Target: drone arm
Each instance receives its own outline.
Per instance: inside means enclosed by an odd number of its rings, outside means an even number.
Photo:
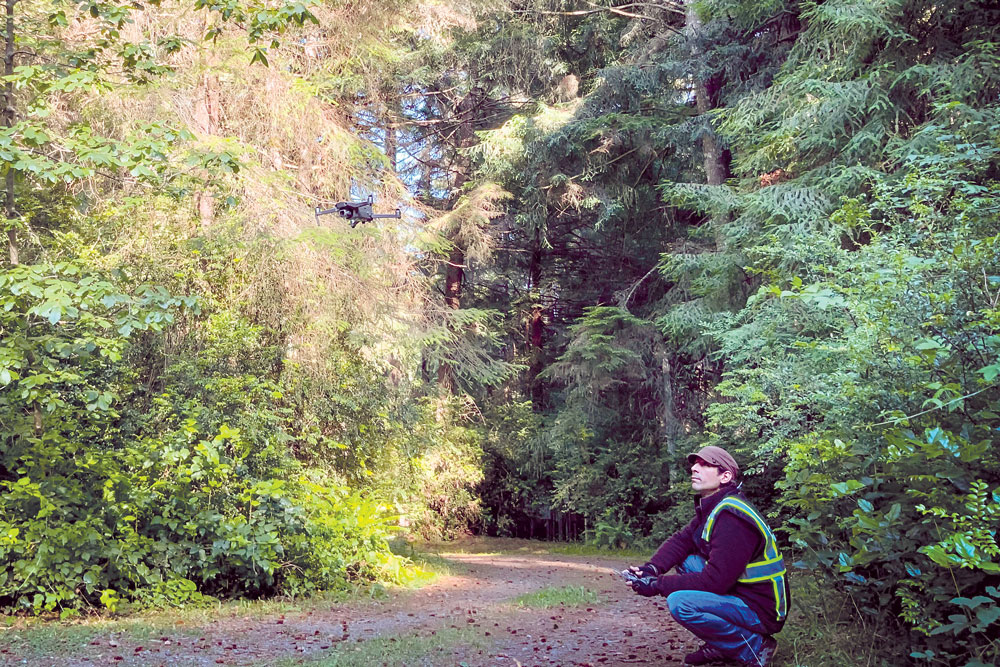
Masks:
[[[359,222],[363,223],[375,219],[393,218],[397,219],[401,218],[401,211],[397,208],[393,214],[375,214],[372,209],[373,197],[370,195],[367,201],[359,202],[338,202],[333,208],[325,209],[319,206],[315,207],[314,212],[318,223],[318,218],[323,215],[336,213],[350,222],[350,225],[353,229]]]

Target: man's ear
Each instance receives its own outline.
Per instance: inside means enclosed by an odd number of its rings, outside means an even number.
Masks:
[[[734,477],[733,473],[728,470],[724,470],[721,474],[719,479],[722,484],[727,484],[733,481]]]

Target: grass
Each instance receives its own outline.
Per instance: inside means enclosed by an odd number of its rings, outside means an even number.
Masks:
[[[113,636],[124,641],[146,642],[167,632],[187,634],[195,632],[161,619],[147,619],[79,621],[57,623],[34,619],[18,621],[0,632],[0,640],[26,657],[51,657],[70,654],[80,646],[88,644],[99,637]]]
[[[563,605],[570,606],[578,606],[586,604],[597,604],[601,599],[595,591],[582,586],[569,586],[556,588],[552,587],[519,596],[513,600],[514,604],[524,607],[545,608]]]
[[[614,558],[635,559],[645,562],[654,550],[647,549],[611,549],[604,547],[598,547],[578,542],[552,542],[514,538],[486,538],[475,536],[468,536],[453,541],[439,542],[413,542],[394,547],[394,551],[407,556],[419,563],[419,558],[425,557],[429,554],[446,554],[450,553],[484,555],[523,554],[543,555],[548,554],[587,556],[605,556]]]
[[[778,664],[783,666],[808,667],[841,667],[846,664],[855,667],[888,667],[901,664],[900,649],[906,649],[902,654],[907,654],[905,639],[888,633],[884,622],[859,613],[850,597],[834,591],[809,574],[793,572],[792,585],[792,604],[787,622],[777,638],[779,642]]]
[[[327,607],[334,603],[363,600],[374,597],[381,588],[377,585],[368,585],[349,591],[336,591],[304,598],[278,598],[258,601],[236,600],[203,605],[133,612],[126,608],[121,615],[101,615],[85,616],[66,621],[32,617],[0,617],[0,642],[17,649],[19,653],[29,658],[50,657],[71,654],[75,648],[100,638],[113,637],[124,643],[132,642],[141,643],[164,635],[197,636],[203,632],[203,627],[221,618],[241,618],[260,619],[287,613],[299,613]]]
[[[604,547],[599,547],[582,543],[554,543],[549,550],[550,553],[565,555],[594,556],[604,556],[635,560],[643,562],[647,561],[656,549],[649,549],[643,550],[630,548],[620,549],[611,549]]]
[[[436,551],[430,550],[430,545],[413,543],[400,540],[390,542],[390,547],[395,554],[408,558],[420,574],[412,579],[416,582],[407,587],[417,588],[431,583],[440,576],[445,576],[464,573],[468,570],[464,565],[448,559]]]
[[[456,563],[436,553],[411,551],[411,553],[407,556],[416,567],[433,576],[451,575],[455,573],[455,569]]]
[[[316,667],[368,667],[372,665],[395,666],[461,664],[455,657],[456,653],[464,655],[487,648],[486,640],[469,629],[441,629],[430,635],[410,635],[379,637],[355,644],[342,646],[315,659],[298,657],[264,663],[269,666],[288,667],[304,663]]]

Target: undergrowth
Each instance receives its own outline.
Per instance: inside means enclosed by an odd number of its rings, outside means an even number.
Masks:
[[[905,662],[909,649],[897,641],[882,618],[860,614],[850,596],[834,591],[811,575],[803,573],[792,573],[792,605],[784,630],[777,636],[782,664],[798,667],[842,667],[847,664],[856,667],[888,667]]]

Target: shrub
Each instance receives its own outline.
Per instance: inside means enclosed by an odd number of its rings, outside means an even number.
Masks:
[[[339,485],[307,480],[283,444],[282,389],[249,363],[257,349],[251,330],[232,319],[220,329],[246,333],[243,348],[224,335],[166,372],[172,382],[151,399],[123,358],[136,358],[134,331],[155,332],[171,324],[174,312],[185,307],[197,314],[198,300],[173,297],[161,288],[139,286],[128,295],[110,280],[72,263],[15,267],[0,274],[0,421],[5,424],[0,450],[0,607],[37,613],[102,605],[112,610],[124,602],[180,604],[204,600],[206,596],[258,596],[279,593],[295,594],[350,581],[399,578],[401,563],[386,545],[392,519],[385,507]],[[232,428],[226,418],[246,428]]]

